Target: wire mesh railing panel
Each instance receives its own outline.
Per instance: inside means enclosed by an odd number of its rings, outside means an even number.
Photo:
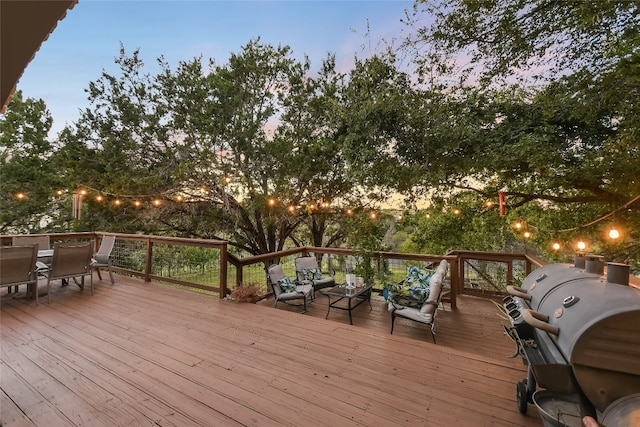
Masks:
[[[208,248],[175,244],[154,243],[152,254],[152,267],[151,272],[153,275],[182,280],[203,285],[214,287],[220,287],[220,251],[216,248]]]
[[[111,261],[113,266],[137,272],[142,274],[145,270],[146,263],[147,243],[143,241],[127,240],[116,239],[111,255]]]
[[[500,262],[480,260],[471,260],[467,259],[464,263],[464,288],[470,290],[484,292],[497,292],[499,293],[506,292],[507,285],[513,284],[518,285],[526,276],[526,265],[524,261],[515,260],[511,262],[511,277],[509,277],[509,264],[505,262]]]

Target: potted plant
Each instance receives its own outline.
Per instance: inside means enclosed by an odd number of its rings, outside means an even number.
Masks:
[[[241,284],[234,288],[230,294],[230,299],[238,303],[242,302],[246,302],[255,303],[260,300],[264,293],[262,287],[257,284],[251,283],[249,284]]]

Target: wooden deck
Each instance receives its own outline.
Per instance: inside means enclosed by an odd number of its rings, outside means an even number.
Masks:
[[[375,298],[372,311],[365,303],[354,311],[354,325],[350,327],[346,313],[332,311],[326,321],[326,297],[319,297],[306,315],[296,313],[297,308],[280,305],[274,310],[272,300],[255,304],[238,304],[188,291],[116,276],[116,284],[95,280],[93,296],[73,285],[63,288],[54,285],[51,305],[43,297],[38,307],[32,302],[3,295],[1,310],[1,426],[114,426],[118,425],[207,426],[391,426],[542,426],[538,413],[531,404],[527,417],[520,414],[515,406],[515,384],[527,374],[521,360],[505,358],[514,348],[502,332],[501,321],[492,302],[468,297],[459,298],[459,310],[441,312],[436,346],[426,329],[398,318],[393,336],[389,334],[390,317],[381,299]]]

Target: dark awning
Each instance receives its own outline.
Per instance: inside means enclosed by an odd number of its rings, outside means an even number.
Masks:
[[[78,0],[1,0],[0,5],[0,79],[2,108],[0,112],[4,112],[17,84],[25,69],[48,36],[55,28],[59,20],[64,18],[68,10],[74,7]]]

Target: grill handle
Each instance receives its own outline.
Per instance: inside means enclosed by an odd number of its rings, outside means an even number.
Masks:
[[[527,291],[524,289],[510,285],[507,286],[507,291],[510,295],[519,297],[527,301],[529,301],[532,299],[531,295],[527,294]]]
[[[531,326],[545,331],[552,334],[557,335],[559,334],[559,328],[548,323],[549,316],[543,313],[529,309],[522,309],[521,312],[524,321]]]

